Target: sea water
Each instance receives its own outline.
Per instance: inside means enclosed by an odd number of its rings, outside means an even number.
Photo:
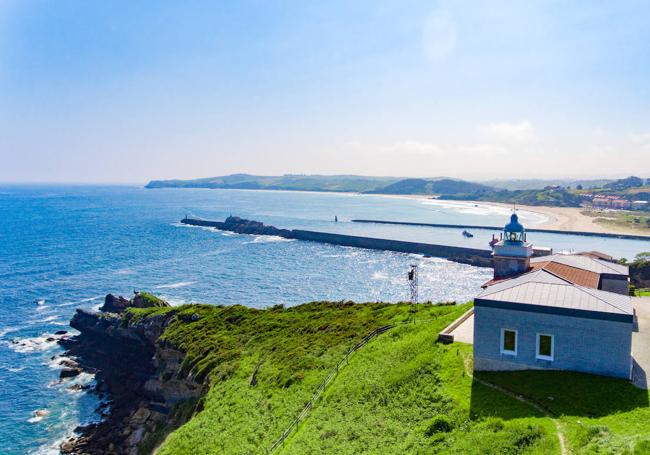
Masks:
[[[186,189],[147,190],[137,186],[0,186],[0,453],[57,453],[58,443],[78,425],[97,418],[93,411],[98,404],[93,396],[70,387],[74,384],[92,384],[93,377],[85,374],[72,380],[59,381],[59,366],[50,359],[62,351],[55,342],[46,341],[56,330],[69,330],[68,323],[76,308],[94,309],[101,305],[107,292],[129,297],[135,289],[153,292],[174,305],[191,302],[246,305],[261,308],[276,304],[293,305],[315,300],[406,301],[409,295],[406,273],[412,263],[420,264],[420,296],[422,300],[463,302],[471,299],[490,276],[491,270],[405,254],[366,250],[262,236],[240,235],[181,225],[178,220],[187,215],[220,220],[231,214],[258,220],[283,228],[297,228],[486,248],[490,232],[474,231],[475,238],[465,239],[458,230],[357,224],[349,221],[356,218],[442,223],[502,225],[508,220],[510,209],[471,204],[363,195],[262,191]],[[559,249],[601,249],[615,255],[630,257],[647,247],[647,242],[531,234],[528,238]],[[533,227],[545,219],[537,213],[519,212],[522,223]]]

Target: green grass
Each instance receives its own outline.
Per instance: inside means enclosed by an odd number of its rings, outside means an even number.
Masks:
[[[507,389],[533,399],[554,414],[560,417],[570,448],[576,453],[650,453],[650,412],[648,391],[639,389],[625,380],[567,372],[539,372],[528,371],[518,372],[480,373],[482,377]]]
[[[585,210],[580,213],[595,218],[595,222],[605,227],[615,227],[637,232],[641,234],[650,234],[650,215],[646,212],[615,210]]]
[[[360,453],[481,453],[486,454],[555,453],[559,450],[553,422],[530,407],[499,392],[474,382],[464,371],[463,362],[471,357],[471,346],[458,344],[447,346],[435,343],[437,334],[444,325],[435,321],[427,324],[398,327],[383,335],[355,354],[296,433],[287,442],[282,454],[327,453],[355,454]]]
[[[527,404],[473,380],[465,371],[471,371],[472,346],[458,343],[446,346],[435,342],[439,331],[466,310],[469,305],[453,306],[420,305],[417,324],[399,324],[355,353],[344,366],[304,421],[279,450],[280,454],[341,453],[560,454],[555,424],[551,418]],[[182,374],[192,374],[211,387],[193,417],[164,440],[158,454],[238,454],[261,453],[273,443],[297,415],[326,375],[350,347],[378,326],[409,320],[412,316],[408,304],[362,304],[317,302],[286,309],[281,307],[259,310],[238,306],[191,305],[175,308],[131,309],[124,320],[174,316],[159,342],[173,345],[187,352]],[[538,372],[481,373],[482,378],[536,401],[560,420],[571,453],[650,453],[650,411],[647,391],[642,391],[621,380],[573,373]],[[147,441],[164,439],[164,427]],[[257,384],[250,385],[255,371]]]
[[[202,402],[203,410],[169,436],[158,450],[162,454],[234,453],[258,453],[272,444],[295,417],[330,370],[343,356],[345,352],[368,333],[380,326],[410,319],[412,315],[408,304],[364,304],[318,302],[285,309],[281,307],[259,310],[240,306],[222,307],[207,305],[191,305],[175,308],[157,308],[130,310],[124,320],[133,320],[173,314],[173,319],[159,340],[187,352],[183,367],[183,374],[190,374],[210,385],[210,389]],[[417,317],[423,319],[437,319],[440,328],[449,323],[467,309],[467,305],[457,306],[421,305]],[[255,370],[257,385],[251,385],[251,378]]]

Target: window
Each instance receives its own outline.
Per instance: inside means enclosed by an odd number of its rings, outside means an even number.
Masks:
[[[517,331],[510,329],[501,329],[501,353],[508,355],[517,355]]]
[[[537,334],[537,352],[536,357],[537,359],[553,361],[554,357],[554,336],[547,334]]]

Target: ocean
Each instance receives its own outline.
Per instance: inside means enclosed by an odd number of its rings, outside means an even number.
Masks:
[[[492,233],[476,230],[474,238],[465,239],[458,230],[399,226],[365,225],[349,222],[356,218],[442,223],[502,225],[508,221],[509,209],[472,204],[364,195],[269,191],[182,189],[149,190],[134,186],[0,185],[0,403],[0,454],[58,453],[57,444],[78,425],[95,419],[96,398],[72,386],[93,383],[90,374],[60,382],[58,366],[50,359],[63,351],[49,339],[55,331],[70,330],[68,323],[76,308],[97,309],[107,292],[130,297],[135,289],[153,292],[174,305],[192,302],[246,305],[261,308],[277,304],[294,305],[315,300],[398,301],[409,299],[406,273],[413,262],[420,264],[420,300],[464,302],[472,298],[491,274],[491,270],[406,254],[365,250],[263,236],[240,235],[181,225],[178,220],[187,215],[220,220],[231,214],[254,219],[283,228],[297,228],[486,248]],[[631,257],[649,247],[649,242],[529,233],[529,241],[561,250],[601,250],[619,257]],[[523,225],[533,226],[545,221],[543,214],[519,212]]]

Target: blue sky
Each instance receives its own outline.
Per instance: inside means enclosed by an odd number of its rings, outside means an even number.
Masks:
[[[0,0],[0,181],[139,182],[162,178],[190,178],[239,172],[266,174],[303,173],[427,176],[445,175],[470,179],[617,176],[650,172],[650,2],[548,1],[431,2],[409,1],[274,2],[116,1],[112,2]]]

